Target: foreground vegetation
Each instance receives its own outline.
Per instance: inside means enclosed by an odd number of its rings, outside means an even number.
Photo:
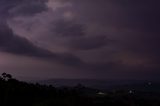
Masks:
[[[107,92],[100,92],[100,91],[96,89],[92,89],[84,87],[81,85],[79,85],[75,87],[68,87],[56,88],[50,85],[48,87],[47,85],[33,84],[28,83],[19,81],[15,79],[9,74],[3,73],[0,78],[0,106],[122,106],[160,106],[160,94],[158,93],[148,92],[136,91],[136,92],[124,90],[119,90]]]

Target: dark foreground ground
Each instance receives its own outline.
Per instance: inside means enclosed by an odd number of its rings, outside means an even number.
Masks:
[[[56,88],[50,85],[50,86],[36,84],[32,84],[24,82],[21,82],[15,79],[13,79],[11,75],[5,73],[4,72],[0,78],[0,106],[160,106],[160,94],[158,91],[154,92],[145,91],[141,90],[135,90],[121,89],[117,88],[117,90],[105,91],[100,91],[100,90],[83,87],[82,85],[78,85],[74,87],[66,87]]]

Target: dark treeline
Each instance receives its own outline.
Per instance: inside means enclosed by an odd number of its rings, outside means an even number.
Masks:
[[[19,81],[15,79],[9,74],[3,73],[0,78],[0,106],[122,106],[160,106],[160,94],[156,93],[142,92],[135,92],[131,91],[121,90],[106,92],[100,92],[99,90],[87,88],[82,86],[83,85],[78,85],[75,87],[68,87],[56,88],[50,85],[49,86],[47,85],[33,84]]]

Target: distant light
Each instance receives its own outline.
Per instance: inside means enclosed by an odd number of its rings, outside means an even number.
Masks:
[[[133,90],[129,90],[129,94],[133,94],[135,92]]]
[[[101,95],[105,95],[107,94],[103,92],[99,92],[96,94]]]
[[[148,85],[152,85],[152,83],[150,82],[148,82]]]

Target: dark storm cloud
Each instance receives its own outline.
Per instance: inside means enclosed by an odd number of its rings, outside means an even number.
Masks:
[[[45,2],[47,2],[47,0],[1,0],[0,3],[1,6],[0,9],[1,18],[2,16],[4,17],[8,17],[12,15],[34,15],[32,14],[38,13],[47,9],[46,8]]]
[[[124,72],[126,75],[130,73],[139,73],[140,70],[142,73],[154,71],[155,73],[159,73],[160,57],[160,51],[159,47],[160,43],[160,11],[159,13],[160,8],[158,0],[96,0],[50,0],[48,8],[46,4],[48,0],[0,0],[0,19],[3,18],[10,26],[10,28],[2,25],[0,28],[0,51],[6,52],[18,55],[29,56],[46,59],[48,60],[52,60],[74,66],[81,71],[92,72],[96,74],[102,72],[104,75],[110,73],[110,72],[120,74]],[[34,41],[41,42],[38,47]],[[49,52],[51,51],[49,50],[57,52],[55,53]],[[30,28],[29,33],[27,28]],[[86,63],[82,62],[84,59]],[[48,50],[44,49],[48,47]],[[22,34],[21,37],[18,35]],[[38,13],[38,15],[34,15]],[[74,71],[73,69],[70,70]]]
[[[58,36],[67,37],[71,37],[84,36],[85,34],[85,26],[81,24],[75,23],[73,21],[59,20],[55,23],[53,23],[55,27],[53,30]]]
[[[11,18],[11,16],[20,16],[18,15],[27,16],[31,16],[37,13],[39,13],[43,11],[47,11],[47,6],[44,4],[48,1],[46,0],[24,0],[15,0],[11,1],[1,0],[0,3],[1,7],[0,8],[0,13],[4,19],[4,21],[3,23],[1,19],[0,34],[0,51],[11,53],[16,55],[20,55],[27,56],[36,57],[53,61],[61,63],[68,65],[74,65],[76,66],[84,63],[77,57],[69,53],[59,53],[57,54],[45,49],[39,47],[34,44],[27,39],[23,37],[21,37],[15,34],[14,33],[11,28],[9,28],[7,24],[4,22],[7,21],[7,18]],[[82,27],[78,25],[74,25],[73,29],[79,28],[81,28]],[[69,34],[79,34],[75,31],[72,31],[74,32]],[[6,17],[6,20],[5,19],[4,17]],[[69,29],[72,29],[68,27]],[[65,35],[67,32],[65,33],[64,31]]]
[[[5,52],[11,53],[17,55],[28,56],[33,57],[37,57],[41,59],[45,59],[49,60],[54,61],[68,65],[78,65],[82,63],[82,61],[78,58],[70,54],[65,53],[63,54],[59,54],[53,53],[48,50],[46,50],[35,45],[28,40],[24,38],[20,37],[19,36],[14,34],[12,30],[6,25],[2,25],[1,23],[0,32],[0,51]]]
[[[159,8],[160,1],[156,0],[150,1],[152,0],[148,0],[144,1],[143,0],[137,1],[132,1],[134,0],[127,1],[123,0],[123,3],[122,1],[118,3],[122,5],[125,12],[125,20],[126,18],[125,23],[126,27],[130,27],[135,29],[144,31],[148,32],[155,33],[158,31],[159,33],[160,23],[159,19],[160,17],[160,11],[159,13],[160,7]]]
[[[55,27],[53,28],[51,28],[51,32],[54,32],[54,34],[51,33],[54,39],[55,34],[58,37],[63,37],[69,40],[69,42],[65,45],[69,48],[75,50],[88,50],[97,49],[105,46],[111,41],[104,35],[100,35],[92,36],[94,35],[88,36],[86,33],[86,26],[83,24],[79,24],[73,21],[62,20],[58,20],[54,23],[50,25],[52,25]],[[49,26],[51,27],[53,26]]]
[[[160,8],[159,6],[160,2],[157,0],[145,0],[147,1],[141,0],[136,1],[134,0],[120,0],[122,1],[115,0],[98,1],[93,1],[92,3],[89,0],[85,2],[91,3],[90,5],[89,3],[86,11],[88,12],[89,16],[90,15],[90,20],[94,20],[92,21],[98,23],[103,26],[104,29],[107,25],[106,29],[111,27],[115,28],[115,33],[117,30],[117,32],[114,38],[114,42],[109,42],[115,45],[113,50],[116,50],[117,54],[121,52],[125,52],[127,53],[122,55],[129,55],[129,57],[125,57],[120,60],[122,61],[113,61],[113,66],[118,67],[116,68],[113,67],[109,69],[108,64],[101,65],[103,66],[97,64],[99,68],[101,70],[111,70],[116,72],[119,73],[125,70],[131,70],[136,73],[138,73],[138,71],[143,71],[143,75],[146,72],[153,71],[151,70],[159,71],[160,68],[158,67],[160,63],[159,64],[160,54],[160,49],[158,49],[160,44],[160,20],[159,22],[160,16],[160,11],[159,13]],[[112,4],[113,7],[109,13],[107,15],[108,8],[103,5],[107,5],[107,2]],[[97,8],[95,5],[96,10],[91,6],[94,6],[93,2],[97,2]],[[109,53],[104,56],[107,60]],[[139,62],[139,58],[143,60],[143,62]],[[87,10],[93,10],[93,11],[89,13]],[[113,59],[117,60],[117,57],[113,57]],[[115,10],[120,10],[120,12],[116,12]],[[119,69],[119,72],[115,71]],[[153,69],[156,67],[157,70]],[[93,14],[95,16],[91,17]],[[133,56],[135,58],[130,58]],[[84,44],[83,47],[85,47]],[[123,30],[118,30],[121,29]],[[133,59],[136,58],[135,60]],[[125,61],[124,63],[122,62]],[[124,72],[127,73],[129,72]]]
[[[25,1],[17,6],[10,10],[9,13],[13,15],[19,15],[28,16],[33,15],[37,13],[39,13],[43,11],[47,10],[47,8],[45,4],[45,2],[48,0],[28,0],[30,1]]]
[[[158,47],[160,44],[160,19],[160,11],[159,13],[160,8],[158,4],[160,4],[160,2],[155,0],[153,1],[147,1],[143,3],[141,3],[141,9],[140,6],[134,10],[133,10],[132,14],[133,13],[129,18],[131,23],[130,27],[135,29],[139,31],[144,33],[138,34],[132,37],[137,42],[135,43],[132,42],[131,48],[132,46],[134,52],[139,52],[140,55],[145,55],[154,59],[158,58],[159,60],[159,56],[160,50],[159,51]]]
[[[78,13],[81,12],[85,11],[82,16],[79,17],[89,17],[87,21],[91,21],[99,23],[104,26],[110,26],[114,25],[115,27],[118,26],[122,28],[129,28],[141,31],[146,31],[151,33],[159,31],[160,23],[159,19],[160,17],[160,11],[159,13],[160,7],[159,8],[160,1],[156,0],[133,0],[120,0],[122,1],[114,0],[100,0],[102,1],[94,0],[88,0],[84,1],[76,0],[77,1],[71,0],[76,5],[74,5],[77,10],[78,12]],[[82,11],[78,11],[78,10],[84,10]],[[78,7],[76,4],[79,4]],[[84,9],[85,6],[85,10]]]
[[[96,49],[106,46],[110,41],[106,36],[98,35],[100,36],[82,37],[77,39],[73,39],[70,44],[70,46],[72,49],[81,50],[89,50]]]
[[[132,1],[134,0],[127,1],[123,0],[123,1],[116,2],[119,6],[120,4],[124,11],[124,19],[120,21],[122,25],[121,25],[122,27],[130,29],[134,31],[134,33],[130,35],[129,35],[125,38],[124,42],[128,42],[124,45],[122,45],[137,55],[144,56],[151,59],[153,63],[153,61],[157,61],[158,58],[159,60],[160,55],[159,57],[160,50],[158,49],[160,44],[160,19],[160,11],[159,13],[160,7],[159,8],[160,1],[156,0],[150,1],[152,0],[148,0],[144,1],[143,0],[137,1]]]
[[[141,1],[135,1],[129,0],[131,1],[126,1],[122,0],[124,1],[116,1],[115,3],[121,7],[122,10],[123,8],[123,14],[119,14],[121,18],[117,20],[117,25],[120,25],[121,29],[122,28],[128,29],[133,31],[133,33],[129,33],[129,34],[123,37],[124,36],[120,37],[123,39],[121,43],[125,45],[117,44],[124,47],[122,48],[127,48],[123,51],[130,51],[135,55],[151,59],[149,60],[155,63],[158,59],[159,60],[160,55],[159,57],[160,50],[158,49],[158,45],[160,45],[160,35],[159,37],[160,31],[159,32],[160,26],[160,20],[159,22],[160,15],[160,11],[159,13],[160,8],[158,4],[159,4],[159,1],[152,1],[148,0],[144,2],[145,1],[139,0]],[[149,69],[152,70],[152,68]]]
[[[45,2],[47,2],[47,0],[11,0],[1,0],[0,3],[0,15],[1,13],[0,19],[1,17],[0,26],[0,50],[3,51],[11,53],[23,55],[34,56],[40,57],[53,55],[53,54],[46,50],[44,50],[34,45],[28,40],[22,37],[20,37],[17,35],[15,35],[11,28],[9,28],[6,22],[9,20],[7,19],[12,17],[11,16],[25,15],[29,15],[29,16],[34,14],[39,13],[45,10],[46,8]]]
[[[3,51],[12,53],[17,54],[25,55],[29,55],[33,56],[31,55],[41,56],[41,52],[39,52],[39,49],[26,39],[18,36],[14,34],[12,30],[6,25],[2,25],[2,24],[1,22],[0,35],[0,48],[1,48],[0,50]],[[43,53],[42,54],[43,56]]]

